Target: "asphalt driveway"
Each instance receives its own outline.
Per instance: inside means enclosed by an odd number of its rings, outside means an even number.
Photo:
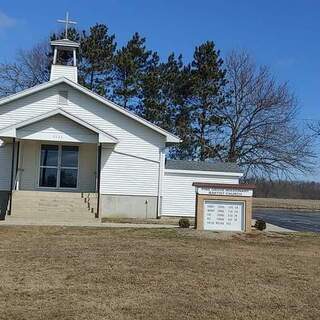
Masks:
[[[289,229],[297,231],[301,231],[320,232],[320,212],[307,212],[283,210],[261,209],[254,209],[253,216],[254,219],[262,219],[268,223],[270,223],[280,227]]]

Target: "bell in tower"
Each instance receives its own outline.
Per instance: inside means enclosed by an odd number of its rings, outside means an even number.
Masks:
[[[77,50],[79,47],[79,43],[72,41],[68,39],[68,25],[77,23],[69,20],[68,12],[65,20],[57,20],[60,22],[65,23],[65,39],[51,41],[51,45],[53,48],[54,55],[53,56],[53,63],[51,67],[50,81],[63,77],[67,78],[77,83],[78,82],[77,61]]]

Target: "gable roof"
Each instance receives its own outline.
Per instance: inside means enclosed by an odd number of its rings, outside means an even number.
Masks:
[[[59,84],[64,83],[74,88],[109,107],[140,123],[146,126],[162,135],[166,137],[166,143],[177,143],[182,142],[180,138],[174,135],[152,123],[133,113],[120,106],[101,96],[84,87],[79,84],[72,81],[64,77],[62,77],[36,86],[35,86],[4,98],[0,99],[0,106],[24,97],[35,93],[52,87]]]
[[[40,121],[51,117],[57,115],[61,115],[98,134],[99,142],[104,143],[118,143],[118,140],[113,136],[104,131],[97,128],[77,117],[59,108],[56,109],[42,114],[36,117],[32,117],[26,120],[14,124],[1,129],[0,131],[0,135],[2,134],[6,136],[11,136],[16,137],[16,130]]]
[[[197,171],[201,172],[200,171],[204,172],[205,171],[209,173],[224,172],[231,173],[242,174],[242,172],[239,167],[236,163],[226,162],[213,162],[199,161],[177,160],[166,160],[165,167],[166,170],[174,170]]]

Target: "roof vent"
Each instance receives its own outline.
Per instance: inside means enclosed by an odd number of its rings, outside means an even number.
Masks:
[[[58,100],[58,104],[61,105],[68,105],[68,91],[59,91]]]

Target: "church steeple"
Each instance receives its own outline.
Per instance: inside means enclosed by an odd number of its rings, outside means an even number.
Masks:
[[[77,61],[77,50],[79,47],[79,43],[72,41],[68,39],[68,28],[69,24],[76,24],[76,22],[69,20],[69,15],[67,11],[66,20],[58,20],[58,22],[65,23],[65,39],[51,41],[51,46],[53,46],[54,54],[53,59],[53,63],[51,67],[50,81],[61,77],[65,77],[75,82],[78,82]]]

